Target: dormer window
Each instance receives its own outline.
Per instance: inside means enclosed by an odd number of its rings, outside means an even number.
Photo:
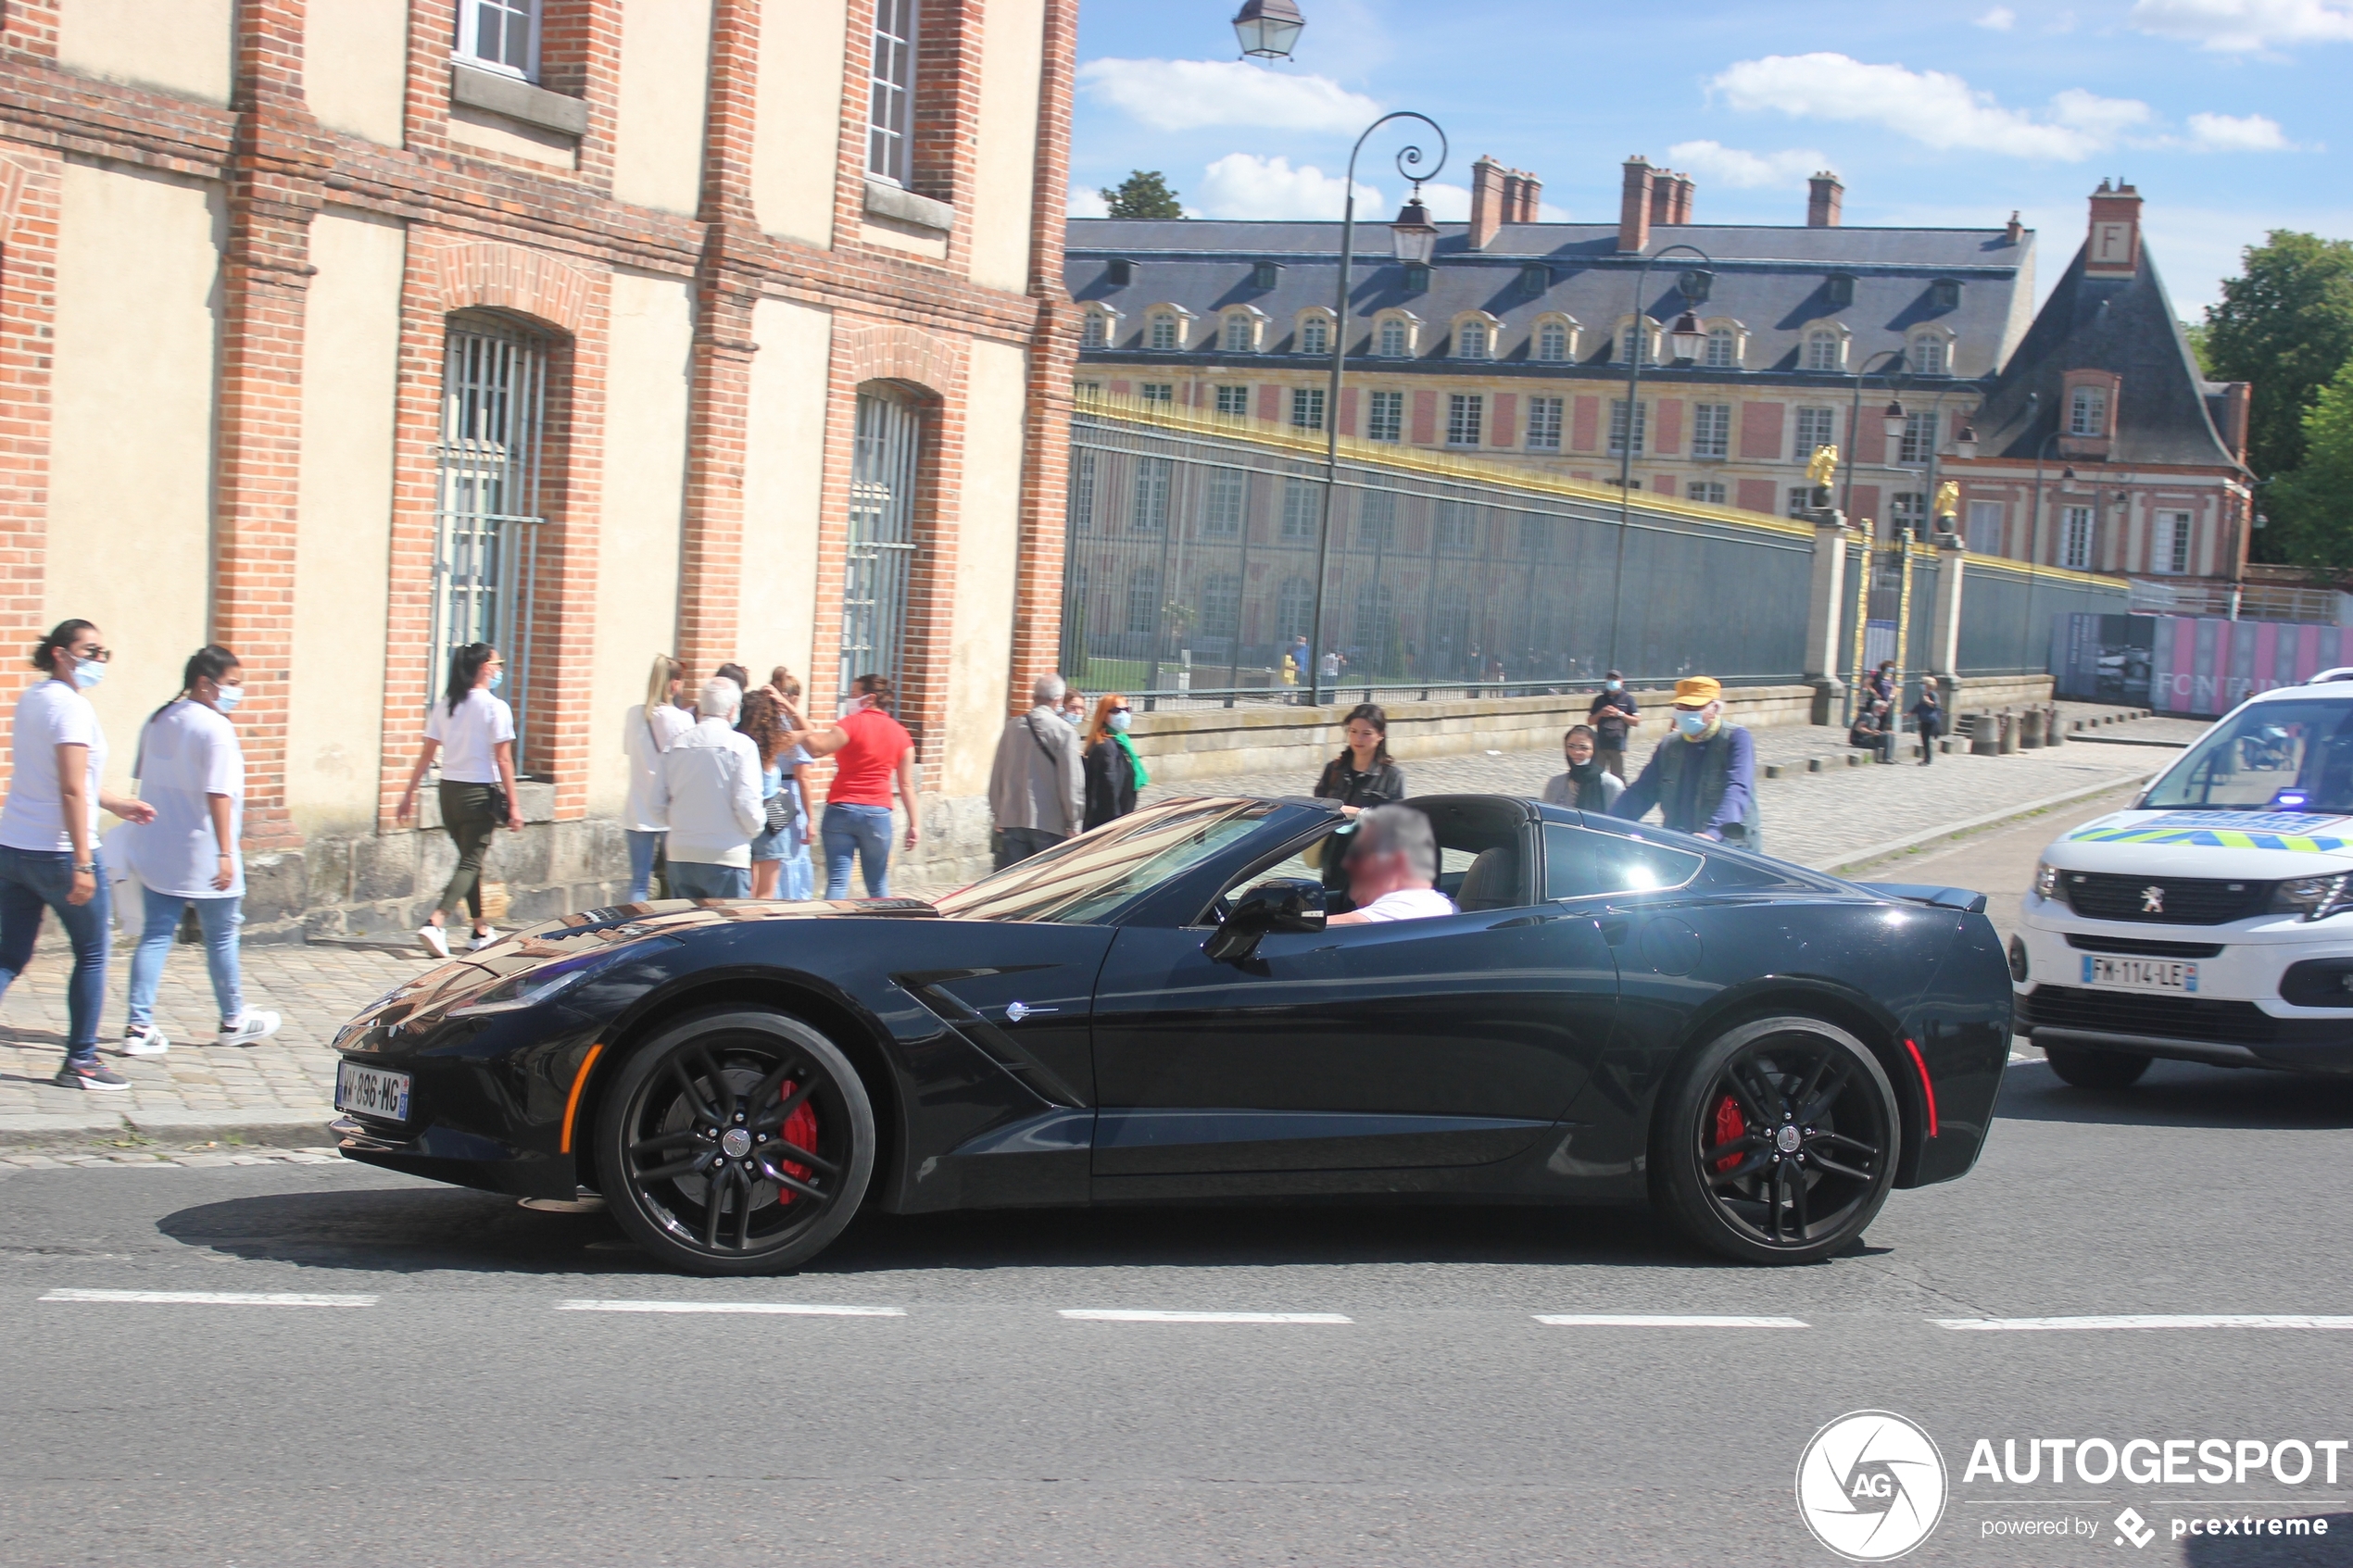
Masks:
[[[1825,279],[1824,293],[1827,305],[1833,309],[1842,309],[1852,306],[1855,296],[1856,280],[1851,274],[1834,273]]]
[[[1150,317],[1148,331],[1148,348],[1157,351],[1173,351],[1182,346],[1178,319],[1174,313],[1161,312]]]
[[[1938,310],[1950,310],[1959,307],[1962,285],[1958,280],[1941,279],[1933,282],[1930,288],[1930,303],[1931,307]]]
[[[1376,352],[1378,357],[1390,358],[1403,358],[1410,357],[1415,351],[1415,319],[1403,313],[1394,313],[1379,317],[1376,332]]]
[[[1912,369],[1919,374],[1939,376],[1951,374],[1950,344],[1944,336],[1936,332],[1927,332],[1915,337],[1910,344],[1908,356]]]
[[[1255,353],[1262,350],[1261,328],[1265,317],[1253,308],[1244,307],[1230,309],[1224,315],[1217,345],[1226,353]]]
[[[2067,433],[2070,436],[2098,439],[2108,435],[2108,395],[2106,388],[2095,386],[2078,386],[2072,390],[2069,399]]]
[[[1472,320],[1459,323],[1455,332],[1454,358],[1464,359],[1485,359],[1491,357],[1491,337],[1489,327],[1483,320]]]
[[[1410,294],[1427,293],[1430,281],[1430,268],[1422,264],[1407,264],[1403,270],[1403,289]]]
[[[1303,355],[1325,356],[1330,352],[1330,323],[1327,316],[1318,313],[1309,315],[1301,320],[1298,332],[1298,351]]]
[[[1253,264],[1252,281],[1254,289],[1270,290],[1277,286],[1281,268],[1279,264],[1269,261],[1261,261]]]
[[[1105,313],[1090,309],[1084,314],[1081,347],[1088,349],[1101,349],[1108,346],[1110,340],[1110,324]]]
[[[1126,287],[1132,282],[1134,264],[1131,260],[1123,258],[1107,261],[1105,269],[1105,282],[1110,287]]]
[[[1837,373],[1844,369],[1846,341],[1843,334],[1833,329],[1817,328],[1806,332],[1803,364],[1804,369],[1810,371]]]
[[[1549,363],[1566,362],[1570,357],[1570,330],[1566,322],[1555,320],[1541,322],[1538,327],[1533,343],[1533,358]]]
[[[1552,281],[1551,268],[1541,263],[1523,264],[1520,275],[1520,290],[1529,296],[1541,295],[1550,288]]]
[[[1717,324],[1708,329],[1702,362],[1706,369],[1738,369],[1742,359],[1740,333],[1736,327],[1727,324]]]
[[[1645,317],[1626,324],[1621,330],[1617,345],[1617,361],[1621,364],[1632,364],[1639,348],[1644,364],[1657,364],[1657,345],[1655,323]]]

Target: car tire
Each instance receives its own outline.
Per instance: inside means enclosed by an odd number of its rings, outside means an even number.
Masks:
[[[855,1069],[834,1044],[809,1024],[779,1011],[721,1006],[690,1014],[669,1025],[633,1053],[603,1093],[594,1151],[602,1191],[611,1213],[633,1241],[669,1267],[706,1275],[781,1273],[804,1263],[834,1240],[854,1216],[872,1177],[876,1138],[872,1103]]]
[[[1649,1157],[1655,1201],[1665,1215],[1698,1245],[1742,1262],[1774,1265],[1815,1262],[1857,1242],[1886,1199],[1901,1156],[1902,1121],[1893,1086],[1875,1055],[1850,1032],[1823,1019],[1793,1014],[1754,1017],[1735,1022],[1692,1050],[1661,1098]]]
[[[2043,1047],[2049,1067],[2063,1082],[2080,1088],[2116,1090],[2132,1086],[2146,1073],[2153,1060],[2147,1056],[2095,1047],[2055,1045]]]

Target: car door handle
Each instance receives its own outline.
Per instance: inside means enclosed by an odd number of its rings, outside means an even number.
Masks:
[[[1607,945],[1615,947],[1622,946],[1630,932],[1631,921],[1621,918],[1604,918],[1597,922]]]

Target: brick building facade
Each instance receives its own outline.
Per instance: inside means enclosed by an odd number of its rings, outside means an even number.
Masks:
[[[0,529],[9,579],[0,646],[77,614],[97,621],[119,655],[98,699],[122,784],[139,721],[176,688],[181,660],[208,639],[241,653],[257,922],[337,926],[340,909],[403,919],[438,871],[438,839],[394,831],[391,818],[447,646],[482,636],[506,646],[534,829],[500,852],[521,912],[599,897],[613,872],[623,721],[654,653],[674,650],[699,678],[723,659],[794,668],[823,715],[845,676],[879,667],[900,677],[902,718],[922,740],[930,859],[940,874],[986,849],[978,801],[1006,701],[1053,659],[1074,319],[1060,277],[1076,0],[25,0],[0,26]]]

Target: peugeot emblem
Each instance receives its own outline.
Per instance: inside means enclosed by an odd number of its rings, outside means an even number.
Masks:
[[[2164,912],[2163,906],[2165,890],[2161,885],[2152,884],[2141,889],[2142,909],[2143,914],[2160,914]]]

